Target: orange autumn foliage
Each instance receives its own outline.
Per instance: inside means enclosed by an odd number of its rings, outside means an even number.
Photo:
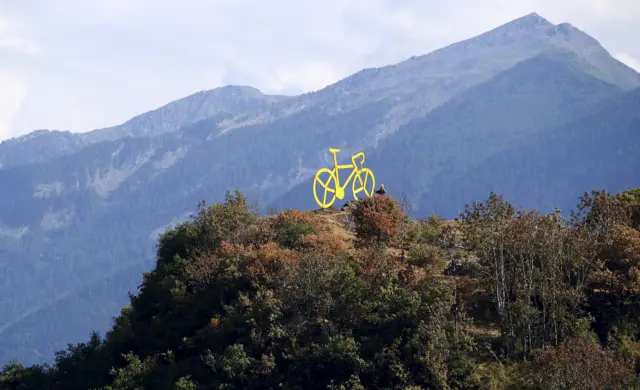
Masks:
[[[376,196],[358,200],[352,214],[354,220],[358,246],[364,246],[382,244],[389,244],[392,240],[396,238],[401,231],[404,214],[400,206],[397,201],[390,197],[380,197]]]
[[[280,247],[275,243],[271,242],[258,249],[251,249],[251,260],[247,265],[246,273],[252,277],[270,280],[277,277],[283,270],[289,267],[299,264],[299,255],[296,251]]]

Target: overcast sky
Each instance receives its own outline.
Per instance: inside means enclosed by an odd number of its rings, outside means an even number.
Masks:
[[[251,85],[267,93],[295,94],[319,89],[364,68],[394,63],[476,35],[531,12],[536,12],[553,23],[569,22],[596,38],[613,56],[640,71],[640,0],[253,0],[0,0],[0,140],[42,128],[78,131],[85,131],[119,124],[133,116],[195,92],[230,84]]]

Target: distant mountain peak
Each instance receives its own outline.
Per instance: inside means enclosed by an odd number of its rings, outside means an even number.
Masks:
[[[546,29],[554,26],[554,24],[550,22],[546,19],[538,14],[533,12],[499,26],[488,32],[488,33],[520,30],[541,29]]]
[[[228,85],[214,89],[214,90],[218,90],[228,92],[240,92],[263,95],[262,91],[254,87],[245,85],[236,85],[230,84],[232,85]]]
[[[535,12],[533,12],[507,23],[503,26],[511,25],[526,26],[552,26],[553,24],[546,19]]]
[[[512,43],[532,38],[539,39],[547,35],[549,31],[554,29],[556,26],[538,14],[534,12],[508,22],[477,36],[462,42],[469,43],[479,44],[483,46],[500,46],[506,43]]]
[[[182,99],[199,98],[210,95],[213,96],[243,96],[252,97],[265,96],[263,92],[256,88],[250,86],[238,85],[227,85],[215,88],[206,90],[202,90],[195,93]]]

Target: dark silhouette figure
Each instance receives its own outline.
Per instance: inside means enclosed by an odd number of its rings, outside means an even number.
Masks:
[[[387,191],[385,189],[383,184],[381,184],[380,187],[381,188],[377,191],[375,193],[382,196],[386,194]]]

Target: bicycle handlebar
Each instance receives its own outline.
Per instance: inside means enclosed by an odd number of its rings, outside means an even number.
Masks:
[[[365,160],[365,156],[363,152],[360,152],[352,156],[352,160],[355,166],[356,159],[359,157],[362,157],[362,159],[360,163],[361,165],[363,164]]]

